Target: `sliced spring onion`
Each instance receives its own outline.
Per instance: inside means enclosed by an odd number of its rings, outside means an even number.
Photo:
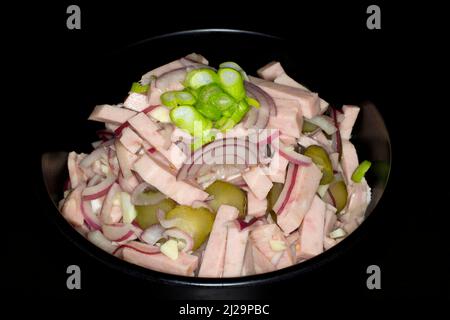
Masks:
[[[204,132],[212,128],[212,124],[211,120],[205,118],[198,110],[191,106],[180,106],[171,110],[170,117],[173,123],[178,127],[189,132],[191,135],[199,137],[203,136]]]
[[[232,116],[232,114],[236,111],[237,107],[237,104],[236,103],[234,104],[227,109],[222,112],[223,116],[228,118]]]
[[[206,130],[202,133],[204,134],[200,137],[195,137],[192,144],[191,145],[191,149],[194,151],[203,146],[205,144],[214,141],[216,137],[216,132],[215,134],[214,130]]]
[[[196,101],[196,99],[190,92],[186,91],[177,91],[179,92],[175,92],[175,97],[178,104],[179,105],[194,105]]]
[[[228,62],[224,62],[219,65],[219,68],[231,68],[236,70],[239,71],[243,70],[237,63],[230,61],[226,61]]]
[[[260,104],[256,99],[246,96],[245,99],[248,104],[253,107],[258,108],[260,107]]]
[[[196,100],[198,99],[199,89],[195,89],[188,87],[187,87],[183,90],[186,91],[192,94],[192,95]]]
[[[205,144],[202,138],[195,138],[192,143],[191,146],[192,151],[194,151],[200,148]]]
[[[187,74],[185,84],[189,87],[195,89],[197,89],[205,85],[212,83],[218,82],[217,75],[213,70],[205,68],[199,68],[201,69],[196,69],[192,70]]]
[[[223,92],[223,91],[219,85],[215,83],[211,83],[200,88],[198,92],[198,100],[202,103],[209,103],[209,99],[214,95]]]
[[[133,82],[131,87],[130,92],[140,93],[142,94],[147,93],[147,92],[149,89],[149,84],[143,85],[141,83],[137,82]]]
[[[234,99],[229,95],[224,92],[219,92],[210,96],[209,101],[209,103],[221,111],[225,111],[231,107],[236,103]]]
[[[235,70],[240,72],[243,78],[244,79],[248,81],[249,80],[247,75],[243,69],[236,63],[231,61],[227,61],[229,62],[224,62],[219,65],[219,68],[230,68],[235,69]]]
[[[196,99],[193,94],[192,95],[189,91],[183,90],[181,91],[168,91],[162,94],[160,99],[163,104],[168,107],[171,108],[181,105],[194,105],[196,101]]]
[[[226,131],[232,128],[241,121],[249,109],[249,106],[245,100],[241,100],[237,105],[237,106],[234,112],[229,117],[227,116],[222,117],[219,121],[216,122],[215,127],[223,131]]]
[[[219,81],[221,85],[225,92],[226,92],[238,101],[242,100],[245,97],[246,93],[242,76],[239,72],[234,69],[230,68],[222,68],[218,70]]]
[[[346,236],[346,232],[342,228],[338,228],[333,231],[329,233],[329,237],[333,239],[345,237]]]
[[[249,105],[248,104],[245,100],[242,100],[238,103],[236,111],[232,114],[231,119],[236,122],[234,123],[239,123],[245,115],[249,109]]]
[[[231,116],[232,112],[229,109],[234,106],[236,102],[231,96],[224,92],[220,86],[214,83],[212,83],[202,87],[199,91],[198,97],[198,101],[196,105],[197,110],[210,120],[217,121],[222,117],[222,113],[229,110],[227,116]]]
[[[168,91],[164,93],[163,93],[160,98],[162,103],[166,106],[170,108],[173,108],[177,106],[178,105],[177,100],[175,93],[175,91]]]
[[[364,160],[364,161],[360,163],[358,167],[357,167],[352,175],[351,179],[355,182],[357,183],[361,182],[362,179],[371,166],[371,162],[367,160]]]
[[[222,115],[220,110],[214,105],[210,101],[211,97],[217,94],[223,93],[222,89],[216,84],[213,83],[202,87],[199,91],[198,97],[198,101],[196,105],[197,110],[203,115],[207,118],[216,121],[220,119]]]
[[[202,115],[211,120],[216,121],[220,119],[222,115],[220,111],[216,108],[206,103],[197,103],[196,106],[196,108]]]
[[[325,134],[329,136],[333,134],[337,131],[337,127],[335,126],[334,121],[332,118],[325,115],[319,115],[307,120],[309,122],[317,126],[324,131]]]
[[[228,117],[222,117],[220,120],[215,123],[215,128],[219,129],[223,131],[226,131],[234,127],[237,124],[233,120]]]

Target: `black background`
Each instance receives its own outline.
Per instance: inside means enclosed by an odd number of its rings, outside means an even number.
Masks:
[[[82,104],[83,98],[76,95],[83,81],[83,76],[79,73],[89,56],[102,54],[152,36],[169,32],[201,28],[225,28],[253,30],[295,39],[305,35],[301,43],[309,51],[320,50],[322,56],[329,55],[335,66],[337,86],[349,86],[357,92],[361,80],[377,94],[376,99],[386,106],[382,110],[392,141],[393,165],[387,190],[380,205],[380,214],[367,229],[366,237],[348,254],[304,278],[256,292],[243,288],[239,297],[256,298],[277,298],[286,296],[286,290],[293,290],[296,297],[334,298],[350,302],[358,298],[374,299],[420,297],[449,297],[448,241],[445,219],[449,209],[444,209],[449,195],[448,189],[438,185],[448,174],[444,161],[429,145],[439,138],[439,128],[428,115],[445,110],[431,100],[441,82],[428,71],[442,73],[444,67],[436,61],[444,55],[441,10],[431,5],[426,7],[407,3],[397,7],[379,2],[382,12],[382,30],[368,30],[365,25],[367,3],[339,4],[298,1],[294,4],[281,1],[271,4],[235,2],[156,3],[126,2],[120,4],[78,2],[82,12],[82,30],[66,30],[67,2],[51,5],[29,5],[14,9],[22,19],[11,22],[13,57],[16,75],[33,83],[29,89],[19,90],[10,110],[25,119],[19,139],[14,139],[14,147],[21,156],[19,161],[8,158],[10,165],[20,167],[22,174],[13,181],[39,177],[35,173],[39,153],[63,144],[66,137],[63,120],[65,101]],[[37,182],[31,181],[30,191],[18,198],[8,198],[19,205],[5,210],[12,216],[16,227],[7,227],[7,262],[11,269],[6,281],[8,289],[26,296],[70,298],[77,296],[108,296],[117,292],[132,292],[135,296],[143,293],[150,298],[190,298],[175,291],[168,291],[121,274],[86,256],[69,242],[41,212],[47,209],[41,206],[33,189]],[[82,291],[69,291],[66,287],[66,267],[71,264],[78,264],[82,271]],[[382,271],[382,290],[371,291],[366,288],[366,266],[378,264]],[[212,292],[204,292],[204,298],[217,298]]]

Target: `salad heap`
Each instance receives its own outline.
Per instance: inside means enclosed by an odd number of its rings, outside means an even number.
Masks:
[[[279,62],[271,62],[257,71],[258,77],[248,76],[240,66],[233,62],[224,62],[215,70],[203,56],[194,53],[145,73],[139,82],[133,83],[128,96],[122,105],[97,105],[88,119],[105,123],[105,129],[97,131],[101,140],[92,143],[94,150],[89,154],[71,152],[68,157],[69,178],[59,207],[62,214],[71,225],[96,246],[126,261],[157,271],[187,276],[210,277],[236,277],[268,272],[293,265],[315,256],[337,244],[361,223],[371,198],[371,190],[364,176],[371,164],[368,160],[359,162],[355,147],[350,141],[352,129],[359,112],[358,106],[345,105],[338,111],[317,95],[288,76]]]

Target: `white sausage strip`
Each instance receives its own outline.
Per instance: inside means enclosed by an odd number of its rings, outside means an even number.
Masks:
[[[183,181],[178,181],[174,175],[165,168],[164,168],[157,163],[146,154],[145,154],[135,161],[133,168],[140,175],[142,179],[156,188],[160,191],[180,204],[187,205],[191,205],[195,201],[205,201],[209,194]]]
[[[309,119],[312,118],[320,113],[320,102],[319,98],[317,94],[302,89],[279,84],[250,76],[250,81],[258,86],[265,91],[274,98],[289,99],[293,99],[298,101],[300,105],[303,116]]]
[[[324,227],[325,220],[326,204],[316,195],[313,200],[310,208],[307,212],[299,229],[300,239],[300,258],[308,259],[319,254],[323,251]]]
[[[152,246],[133,241],[132,244],[139,244],[139,246],[127,246],[123,248],[122,255],[124,260],[134,264],[161,272],[187,276],[193,276],[193,271],[197,268],[198,262],[198,256],[187,254],[183,252],[179,252],[178,257],[175,261],[161,253],[148,253],[144,250],[147,246],[152,248]]]
[[[228,230],[228,223],[238,218],[239,210],[233,206],[223,205],[219,207],[205,251],[203,257],[199,272],[199,277],[222,277],[224,269],[226,246]]]
[[[242,230],[236,225],[228,225],[227,238],[225,255],[223,277],[237,277],[241,275],[241,271],[243,267],[245,254],[249,231],[249,227]]]
[[[310,207],[319,185],[322,174],[315,164],[313,164],[306,167],[300,165],[295,179],[295,184],[291,193],[290,199],[281,213],[277,217],[277,223],[285,233],[290,233],[299,227],[302,221],[304,216]]]
[[[128,109],[110,105],[99,105],[94,108],[88,119],[90,120],[102,122],[111,123],[119,125],[125,122],[129,119],[136,115],[136,112]]]

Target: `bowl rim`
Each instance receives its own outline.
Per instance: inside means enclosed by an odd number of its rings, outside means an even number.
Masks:
[[[384,184],[384,188],[379,200],[375,205],[372,211],[354,231],[335,246],[312,258],[297,264],[278,270],[266,273],[232,278],[201,278],[176,275],[160,272],[129,263],[106,252],[91,243],[74,229],[61,215],[56,203],[50,197],[44,175],[43,168],[43,158],[49,152],[42,152],[39,159],[34,162],[40,164],[39,169],[34,171],[40,173],[36,180],[39,184],[37,191],[42,210],[50,221],[55,224],[59,230],[68,240],[82,251],[108,267],[131,276],[153,282],[178,286],[218,288],[225,287],[244,287],[285,281],[313,271],[346,254],[363,236],[367,227],[367,221],[372,221],[377,214],[378,208],[388,187],[389,178],[392,168],[392,152],[390,134],[380,110],[374,104],[370,102],[381,116],[382,123],[387,133],[387,140],[389,167]],[[284,38],[277,36],[255,31],[233,29],[208,28],[200,29],[185,30],[167,33],[147,38],[133,43],[114,52],[121,52],[147,43],[147,42],[170,37],[197,34],[213,33],[244,34],[284,41]]]

